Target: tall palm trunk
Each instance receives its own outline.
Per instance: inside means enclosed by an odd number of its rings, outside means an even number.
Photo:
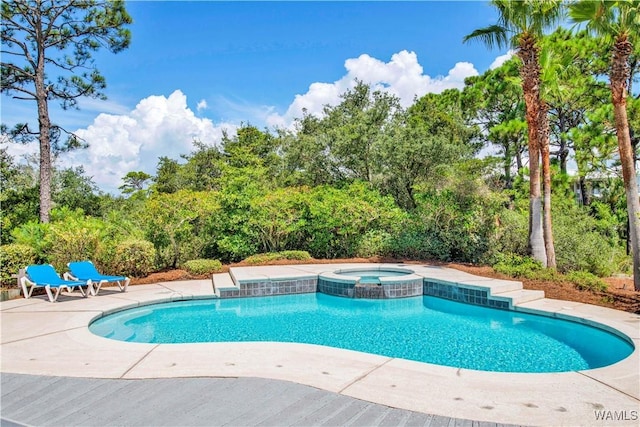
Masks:
[[[621,34],[616,39],[613,49],[612,63],[610,75],[610,82],[612,94],[612,98],[621,165],[626,196],[629,224],[629,231],[633,260],[634,285],[635,291],[640,291],[640,204],[634,160],[634,153],[632,148],[626,107],[627,87],[628,76],[630,72],[628,65],[628,58],[632,51],[632,45],[626,34]]]
[[[540,156],[538,138],[540,87],[540,73],[538,57],[538,49],[535,43],[535,38],[523,33],[520,40],[520,47],[517,54],[521,59],[523,64],[520,70],[522,81],[525,104],[525,116],[528,126],[528,138],[530,181],[529,232],[529,250],[533,258],[538,260],[546,266],[547,260],[543,237],[541,191],[540,178]]]
[[[548,109],[546,104],[541,101],[539,112],[539,140],[542,163],[543,187],[543,236],[546,255],[547,268],[556,268],[556,263],[555,250],[553,238],[551,208],[551,179],[550,162],[549,123],[547,113]]]

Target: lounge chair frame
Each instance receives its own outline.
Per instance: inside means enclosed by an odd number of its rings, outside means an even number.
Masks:
[[[93,270],[91,273],[91,278],[87,277],[87,279],[92,281],[93,285],[93,295],[97,295],[103,284],[108,283],[116,283],[121,292],[126,292],[131,279],[123,276],[109,276],[99,273],[91,261],[78,261],[67,264],[71,270],[73,264],[87,263],[90,264]],[[64,272],[64,278],[68,280],[83,280],[74,275],[72,271]]]
[[[31,279],[28,275],[28,269],[26,275],[20,277],[20,283],[23,293],[25,299],[30,299],[35,288],[44,288],[50,302],[56,302],[62,290],[65,289],[69,292],[73,292],[77,288],[78,288],[82,296],[86,297],[90,295],[94,295],[92,280],[82,281],[74,280],[76,281],[65,280],[58,278],[59,282],[55,283],[47,283],[43,282],[39,283]],[[83,285],[87,287],[86,292],[82,289]]]

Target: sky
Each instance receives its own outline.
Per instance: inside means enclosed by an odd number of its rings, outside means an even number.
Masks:
[[[133,19],[131,46],[117,55],[104,50],[94,54],[97,67],[106,79],[106,100],[81,99],[78,110],[63,110],[54,102],[49,103],[52,121],[84,139],[90,148],[62,154],[55,165],[61,168],[82,166],[102,191],[118,194],[122,179],[128,171],[144,171],[154,176],[159,157],[165,156],[176,159],[193,151],[192,140],[219,145],[224,130],[232,135],[239,124],[251,124],[262,129],[289,128],[304,108],[311,114],[320,114],[324,105],[336,105],[340,96],[359,80],[398,96],[403,106],[409,106],[415,98],[430,92],[438,93],[449,88],[462,88],[466,77],[481,74],[508,58],[507,50],[490,50],[478,42],[463,44],[462,38],[474,30],[496,23],[496,12],[487,2],[472,1],[352,2],[304,2],[128,1],[126,6]],[[2,94],[0,111],[3,124],[28,122],[36,125],[36,102],[15,100]],[[27,145],[8,144],[10,153],[19,161],[25,154],[38,152],[35,143]]]

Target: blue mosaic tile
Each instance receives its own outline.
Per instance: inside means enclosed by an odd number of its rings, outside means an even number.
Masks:
[[[423,289],[424,295],[439,297],[465,303],[507,310],[510,309],[509,302],[490,298],[487,290],[465,288],[458,285],[452,285],[435,282],[431,282],[425,279]]]

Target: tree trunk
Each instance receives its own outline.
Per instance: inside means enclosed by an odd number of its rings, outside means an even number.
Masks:
[[[504,187],[508,189],[512,189],[512,180],[511,171],[513,155],[512,154],[511,145],[508,139],[505,147],[504,164]]]
[[[559,126],[561,131],[558,138],[559,142],[558,157],[560,164],[560,170],[562,174],[567,174],[567,164],[568,156],[569,152],[567,139],[563,132],[566,128],[566,121],[565,114],[561,108],[558,114],[559,123],[561,124]]]
[[[567,165],[570,152],[569,147],[569,143],[565,137],[561,136],[560,139],[560,146],[558,156],[560,163],[560,170],[562,174],[567,174]]]
[[[522,81],[525,104],[525,116],[528,126],[528,136],[530,183],[529,234],[528,245],[531,256],[546,266],[547,260],[543,237],[542,216],[542,206],[540,186],[540,160],[538,138],[540,74],[538,58],[538,50],[532,37],[523,37],[517,54],[521,59],[523,64],[520,70]]]
[[[39,212],[40,216],[40,222],[44,223],[48,223],[50,219],[51,203],[51,183],[52,171],[51,156],[50,133],[50,122],[48,114],[48,110],[47,101],[38,99],[39,140],[40,156],[40,162],[39,166],[40,170],[40,208]]]
[[[519,146],[516,151],[515,157],[516,159],[516,170],[519,171],[522,169],[523,165],[522,156],[523,151]]]
[[[39,134],[40,162],[40,221],[43,223],[48,223],[51,209],[51,181],[52,173],[50,133],[51,125],[48,109],[47,90],[45,86],[45,55],[44,48],[40,42],[38,43],[38,55],[35,79],[36,98],[38,114]],[[42,36],[39,32],[37,36]]]
[[[589,206],[591,202],[591,193],[589,188],[586,182],[585,176],[581,174],[579,177],[579,186],[580,192],[581,202],[583,206]]]
[[[610,80],[619,151],[627,203],[629,226],[629,236],[631,243],[633,262],[634,288],[640,292],[640,202],[638,192],[637,180],[634,166],[635,158],[631,143],[626,106],[627,88],[627,79],[629,71],[627,64],[628,57],[632,51],[632,46],[627,37],[623,35],[617,38],[613,48],[613,53]]]
[[[556,262],[552,228],[551,207],[551,182],[550,159],[549,125],[546,106],[541,101],[539,112],[539,140],[542,163],[543,185],[543,236],[546,254],[547,267],[556,269]]]

